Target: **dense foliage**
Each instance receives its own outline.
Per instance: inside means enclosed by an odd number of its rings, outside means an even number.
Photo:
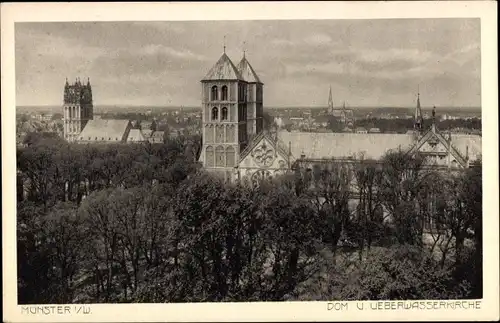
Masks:
[[[201,170],[196,163],[200,144],[199,139],[182,138],[155,145],[78,145],[65,143],[57,138],[31,136],[17,152],[18,176],[18,303],[173,302],[340,299],[405,299],[474,298],[482,296],[481,227],[481,169],[477,168],[454,174],[429,173],[421,159],[408,157],[400,153],[389,153],[381,163],[364,162],[350,165],[336,163],[290,174],[251,187],[244,184],[225,184]],[[423,220],[431,218],[440,227],[424,237]],[[430,211],[425,207],[431,199],[435,207]],[[354,197],[349,194],[354,188],[358,192]]]

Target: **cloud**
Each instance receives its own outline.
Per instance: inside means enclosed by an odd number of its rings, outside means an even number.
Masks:
[[[159,44],[150,44],[144,47],[143,47],[138,51],[138,55],[164,55],[168,57],[172,57],[177,59],[190,60],[206,61],[207,57],[203,55],[193,53],[192,51],[184,49],[179,50],[177,49]]]
[[[305,43],[311,45],[315,46],[318,45],[322,45],[326,44],[331,45],[332,39],[329,35],[321,33],[316,33],[312,35],[311,35],[305,39]]]
[[[16,86],[19,104],[35,103],[54,104],[61,101],[61,86],[65,77],[90,76],[96,90],[96,102],[153,102],[186,105],[199,103],[199,81],[222,54],[223,35],[227,35],[227,54],[237,63],[242,54],[242,43],[246,41],[247,57],[265,84],[266,105],[300,105],[323,104],[330,84],[335,88],[336,94],[354,105],[370,102],[392,104],[409,103],[417,85],[421,83],[422,95],[428,95],[437,105],[453,100],[468,105],[479,104],[478,91],[480,87],[480,38],[479,19],[394,19],[390,20],[252,21],[173,22],[88,22],[26,23],[16,24]],[[429,84],[426,94],[424,84]]]

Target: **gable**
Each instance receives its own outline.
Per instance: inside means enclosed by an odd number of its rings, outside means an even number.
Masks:
[[[418,152],[428,156],[430,160],[428,161],[433,164],[445,164],[445,158],[448,154],[451,155],[452,162],[454,161],[462,167],[467,167],[467,161],[464,155],[448,140],[436,129],[434,124],[417,142],[409,151],[410,154],[414,154]],[[439,161],[443,159],[443,163]]]
[[[239,164],[239,168],[264,168],[275,169],[284,168],[288,166],[288,161],[287,157],[279,148],[277,149],[276,145],[271,139],[266,136],[260,136],[257,141],[253,143],[249,150],[242,154]]]

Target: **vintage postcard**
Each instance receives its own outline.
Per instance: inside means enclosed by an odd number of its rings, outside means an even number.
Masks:
[[[495,1],[448,2],[112,3],[64,3],[2,4],[2,133],[3,308],[6,322],[272,321],[463,320],[498,320],[499,315],[497,6]]]

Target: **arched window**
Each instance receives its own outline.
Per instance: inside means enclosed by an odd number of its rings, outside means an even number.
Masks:
[[[218,167],[223,167],[225,166],[224,157],[224,149],[222,146],[218,146],[215,151],[215,165]]]
[[[215,106],[212,110],[212,121],[214,121],[218,120],[218,108],[216,107]]]
[[[231,146],[229,146],[226,150],[226,166],[229,167],[234,167],[235,165],[235,149]]]
[[[227,86],[223,85],[225,86],[222,86],[221,91],[221,100],[225,101],[226,100],[228,99],[228,90]]]
[[[211,100],[214,101],[218,100],[218,90],[217,86],[212,86],[211,91]]]
[[[228,120],[228,111],[227,107],[223,107],[221,111],[221,120]]]
[[[206,151],[205,158],[206,158],[205,162],[207,166],[212,167],[214,166],[214,151],[212,146],[208,146],[207,148],[206,146]]]

